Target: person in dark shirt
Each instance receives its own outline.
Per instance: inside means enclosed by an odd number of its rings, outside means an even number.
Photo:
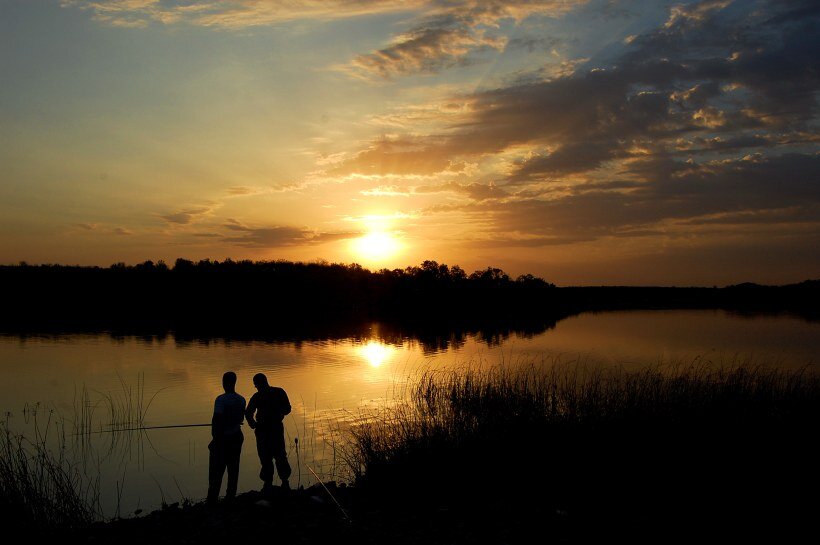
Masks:
[[[215,401],[211,427],[212,440],[208,446],[210,452],[209,461],[209,484],[207,502],[213,504],[218,500],[222,479],[227,468],[228,480],[225,499],[230,500],[234,498],[237,488],[241,450],[244,439],[241,429],[243,421],[246,403],[244,398],[235,392],[237,377],[234,372],[229,371],[224,374],[222,380],[225,393],[217,397]]]
[[[253,383],[257,390],[248,403],[245,416],[251,429],[255,430],[257,450],[261,464],[260,478],[263,482],[262,492],[271,492],[274,473],[274,460],[276,469],[282,482],[282,488],[286,489],[290,488],[288,480],[291,474],[291,468],[288,461],[285,447],[283,418],[291,412],[291,406],[286,392],[281,388],[269,386],[266,375],[259,373],[253,377]]]

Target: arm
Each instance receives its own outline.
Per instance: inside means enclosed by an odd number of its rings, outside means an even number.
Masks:
[[[283,390],[284,401],[285,409],[283,415],[287,415],[290,414],[292,409],[290,404],[289,399],[285,391]]]
[[[217,438],[223,435],[225,424],[224,409],[217,398],[214,405],[214,411],[211,424],[211,432],[212,438]]]
[[[284,389],[280,389],[281,395],[279,402],[280,404],[280,413],[282,416],[282,418],[290,413],[292,409],[290,404],[289,399]]]
[[[254,414],[256,410],[256,399],[257,397],[255,393],[251,398],[247,405],[245,412],[245,417],[251,429],[255,429],[256,425],[256,422],[254,418]]]

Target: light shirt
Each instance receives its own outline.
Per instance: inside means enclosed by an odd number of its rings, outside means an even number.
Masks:
[[[241,425],[243,421],[246,406],[246,402],[244,397],[234,392],[230,393],[225,393],[218,396],[215,401],[214,410],[214,415],[220,414],[223,415],[224,429],[223,435],[226,436],[234,435],[241,432]]]

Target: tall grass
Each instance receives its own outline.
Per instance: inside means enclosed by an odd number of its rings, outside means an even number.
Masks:
[[[120,384],[120,391],[101,393],[101,400],[106,416],[106,423],[100,422],[101,428],[111,432],[128,431],[145,426],[145,418],[150,407],[156,397],[164,388],[157,390],[146,402],[145,382],[144,373],[138,373],[135,386],[131,385],[124,380],[122,376],[118,376]]]
[[[44,427],[40,427],[34,412],[34,436],[30,438],[11,432],[7,416],[0,427],[0,517],[4,528],[15,528],[39,531],[79,527],[90,523],[99,517],[100,479],[89,478],[77,464],[72,463],[67,454],[65,430],[59,421],[55,421],[51,410]],[[49,434],[57,434],[56,439]]]
[[[707,363],[673,367],[661,366],[634,371],[588,367],[576,362],[512,370],[501,368],[488,371],[428,372],[420,378],[407,404],[354,426],[346,458],[360,488],[383,502],[389,498],[406,506],[462,506],[488,503],[501,510],[534,508],[552,513],[569,511],[584,516],[638,516],[645,523],[678,523],[688,517],[735,517],[742,521],[754,512],[787,517],[787,511],[802,510],[797,494],[817,483],[816,457],[819,452],[813,441],[820,418],[820,376],[806,369],[795,372],[757,366],[718,367]]]
[[[120,377],[120,391],[97,393],[95,400],[85,385],[74,393],[73,414],[59,416],[50,409],[44,426],[39,419],[45,410],[39,403],[24,406],[22,426],[11,426],[12,413],[8,413],[0,428],[0,520],[9,527],[43,530],[80,527],[105,518],[100,502],[102,464],[119,452],[124,459],[130,453],[136,430],[138,440],[150,406],[161,390],[154,393],[150,398],[146,396],[144,375],[138,374],[135,387]],[[118,500],[114,516],[118,518],[125,479],[123,474],[123,479],[114,483]],[[141,441],[138,441],[138,458],[141,451]]]

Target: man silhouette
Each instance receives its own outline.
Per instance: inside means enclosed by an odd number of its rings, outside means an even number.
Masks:
[[[285,447],[283,417],[291,412],[291,406],[286,392],[281,388],[269,386],[266,375],[259,373],[253,377],[253,383],[257,390],[248,403],[245,415],[251,429],[255,430],[258,454],[261,464],[260,478],[263,482],[262,492],[268,493],[272,492],[272,484],[274,473],[274,461],[284,490],[290,488],[288,480],[291,474],[291,468],[288,461]]]
[[[237,377],[234,372],[229,371],[223,374],[222,382],[225,393],[218,396],[215,401],[211,428],[212,440],[208,446],[210,452],[209,461],[209,484],[207,502],[213,505],[218,499],[223,476],[227,468],[228,478],[225,499],[232,500],[236,494],[238,479],[240,455],[244,437],[241,430],[246,405],[245,398],[235,392]]]

